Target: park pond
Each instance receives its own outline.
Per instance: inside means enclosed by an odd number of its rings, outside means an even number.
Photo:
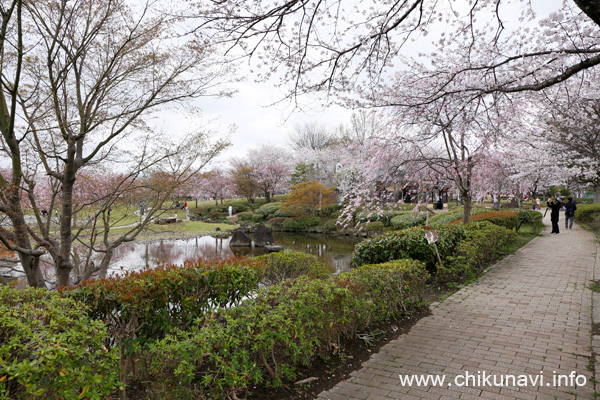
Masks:
[[[113,260],[109,268],[108,275],[125,270],[139,270],[145,268],[152,268],[160,264],[168,264],[181,265],[187,260],[195,260],[200,258],[210,261],[222,260],[234,256],[256,256],[265,254],[265,250],[261,247],[229,247],[230,237],[214,237],[209,235],[183,239],[168,239],[144,243],[133,243],[120,245],[114,253]],[[363,239],[359,237],[318,234],[274,232],[275,244],[281,246],[286,250],[297,251],[314,255],[323,262],[329,264],[336,273],[346,271],[351,268],[351,257],[354,246]]]

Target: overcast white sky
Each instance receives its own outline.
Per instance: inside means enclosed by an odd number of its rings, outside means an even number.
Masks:
[[[282,96],[271,82],[255,83],[250,75],[245,72],[246,66],[241,65],[241,76],[248,76],[245,82],[234,84],[238,91],[233,97],[220,99],[210,98],[201,98],[197,103],[203,111],[203,120],[219,119],[210,124],[212,128],[223,133],[227,131],[227,127],[233,124],[237,125],[237,129],[231,137],[233,146],[218,159],[225,163],[231,157],[245,155],[248,149],[263,143],[269,143],[288,148],[288,134],[294,131],[294,125],[315,121],[331,130],[343,123],[348,123],[353,111],[333,104],[323,109],[315,94],[315,101],[311,102],[306,97],[303,102],[314,104],[316,108],[311,112],[305,113],[280,106],[268,106]],[[533,0],[531,2],[539,17],[547,16],[549,12],[559,10],[562,0]],[[433,39],[437,36],[433,33],[426,38],[416,36],[417,43],[406,43],[404,49],[406,54],[415,54],[419,51],[423,51],[425,42]],[[503,16],[515,23],[520,13],[520,7],[526,6],[527,2],[520,2],[516,1],[514,6],[503,8]],[[193,130],[188,121],[180,119],[175,121],[178,130],[184,132]],[[458,2],[453,2],[453,7],[457,7]]]
[[[288,134],[294,131],[294,126],[312,121],[316,121],[332,130],[341,124],[349,122],[352,111],[333,104],[326,108],[319,106],[321,102],[313,101],[314,109],[306,112],[295,111],[290,107],[285,108],[281,105],[270,105],[280,97],[278,90],[269,82],[262,83],[244,82],[235,86],[239,91],[230,98],[216,99],[205,98],[198,103],[203,111],[204,119],[218,119],[212,126],[221,125],[220,131],[225,133],[227,126],[233,124],[237,125],[237,131],[230,137],[233,145],[222,158],[227,159],[232,156],[243,156],[249,148],[254,147],[262,143],[271,143],[283,147],[288,147]]]

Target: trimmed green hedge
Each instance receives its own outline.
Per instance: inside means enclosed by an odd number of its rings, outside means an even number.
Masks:
[[[543,228],[543,215],[540,211],[524,209],[525,210],[519,210],[518,213],[519,224],[517,229],[517,233],[523,224],[529,224],[531,227],[534,233],[539,233]]]
[[[253,219],[254,213],[250,211],[248,212],[241,212],[238,214],[237,215],[238,219],[244,221],[248,221]]]
[[[318,226],[320,222],[320,218],[315,216],[303,216],[296,218],[290,218],[286,219],[279,223],[280,228],[285,231],[298,231],[306,229],[306,228]]]
[[[386,262],[399,259],[409,258],[425,262],[429,270],[434,270],[437,262],[436,257],[435,248],[428,243],[425,235],[428,229],[421,227],[414,227],[405,230],[390,232],[363,241],[357,244],[352,257],[353,263],[356,266],[367,264],[373,264]],[[464,232],[467,228],[463,225],[457,225],[451,226],[445,225],[437,229],[439,239],[437,246],[442,258],[451,253],[457,243],[463,240],[464,236]]]
[[[575,221],[582,223],[588,223],[596,221],[600,218],[600,204],[577,204],[577,209],[575,212]]]
[[[416,214],[412,212],[405,212],[395,216],[390,220],[390,225],[396,230],[400,229],[404,229],[424,224],[426,220],[426,214]]]
[[[333,272],[329,266],[321,262],[313,255],[298,252],[284,251],[259,256],[254,258],[257,262],[264,263],[266,267],[263,279],[263,283],[272,284],[279,283],[292,278],[297,278],[303,276],[307,276],[312,279],[319,278],[324,278]]]
[[[0,399],[103,399],[119,386],[119,374],[117,354],[106,350],[104,343],[108,338],[106,328],[102,322],[88,318],[85,306],[81,303],[69,298],[62,298],[58,293],[29,288],[22,290],[13,289],[9,286],[1,286],[0,291]]]
[[[277,386],[297,378],[298,367],[309,365],[319,354],[326,353],[333,346],[340,346],[340,338],[350,338],[373,322],[384,321],[420,306],[420,299],[426,277],[422,263],[411,260],[400,260],[382,265],[364,266],[353,271],[322,280],[301,279],[288,281],[262,289],[239,307],[222,311],[220,315],[221,323],[213,318],[204,319],[198,329],[187,332],[178,332],[154,343],[144,357],[145,371],[154,371],[150,378],[152,394],[158,397],[168,394],[172,398],[176,396],[201,397],[208,394],[219,398],[232,397],[233,392],[241,399],[247,394],[248,388],[258,384]]]
[[[443,260],[443,264],[437,268],[437,279],[442,282],[462,282],[470,280],[479,275],[484,268],[496,260],[502,255],[501,250],[508,244],[516,239],[517,234],[511,229],[487,221],[474,224],[470,224],[471,228],[465,231],[465,236],[463,241],[456,246],[454,251]]]
[[[454,221],[463,219],[464,215],[464,207],[460,206],[459,207],[455,207],[446,212],[442,212],[437,214],[429,219],[430,225],[435,227],[444,225],[450,223]],[[492,211],[492,209],[484,207],[473,207],[471,211],[471,217],[481,213],[486,213]]]
[[[255,213],[267,218],[269,217],[273,217],[275,213],[279,210],[280,204],[279,202],[270,202],[272,203],[267,203],[263,205],[256,210],[255,209]]]
[[[433,228],[423,227],[415,227],[395,232],[391,232],[363,241],[355,246],[353,257],[353,263],[358,266],[364,264],[381,263],[398,259],[410,258],[424,262],[429,271],[435,271],[435,278],[441,282],[461,282],[471,279],[474,271],[481,269],[482,261],[487,262],[493,258],[490,254],[497,255],[512,240],[516,239],[516,233],[506,228],[495,225],[488,221],[482,221],[477,223],[446,225],[437,228],[438,240],[436,244],[442,263],[441,268],[433,245],[429,244],[426,238],[426,232]],[[468,253],[461,253],[467,249]],[[483,258],[477,258],[479,254]]]
[[[508,229],[516,229],[520,226],[519,223],[519,213],[512,211],[489,211],[476,214],[471,216],[470,220],[471,222],[488,221],[496,225],[502,226]],[[463,218],[452,222],[452,224],[463,223]]]

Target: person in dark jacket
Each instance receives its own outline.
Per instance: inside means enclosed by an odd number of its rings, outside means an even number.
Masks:
[[[553,199],[551,198],[547,200],[547,205],[551,210],[551,214],[552,230],[551,234],[559,234],[559,229],[558,225],[559,219],[559,213],[563,205],[558,198]]]
[[[572,229],[574,219],[574,215],[575,211],[577,208],[575,201],[570,197],[569,196],[568,201],[565,205],[565,229]]]

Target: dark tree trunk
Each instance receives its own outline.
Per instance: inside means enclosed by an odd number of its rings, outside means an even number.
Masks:
[[[39,288],[47,288],[43,275],[40,268],[40,257],[23,254],[19,254],[19,257],[28,282],[28,286]]]
[[[60,235],[61,239],[59,252],[56,260],[56,274],[57,280],[56,282],[58,287],[64,287],[70,285],[70,276],[72,268],[71,258],[72,243],[73,239],[71,230],[72,222],[72,211],[73,187],[75,180],[75,172],[67,163],[64,173],[64,178],[62,184],[62,191],[60,225]]]
[[[460,193],[463,200],[464,206],[464,215],[463,219],[465,225],[470,223],[470,219],[472,207],[472,197],[470,193],[471,192],[465,191]]]

